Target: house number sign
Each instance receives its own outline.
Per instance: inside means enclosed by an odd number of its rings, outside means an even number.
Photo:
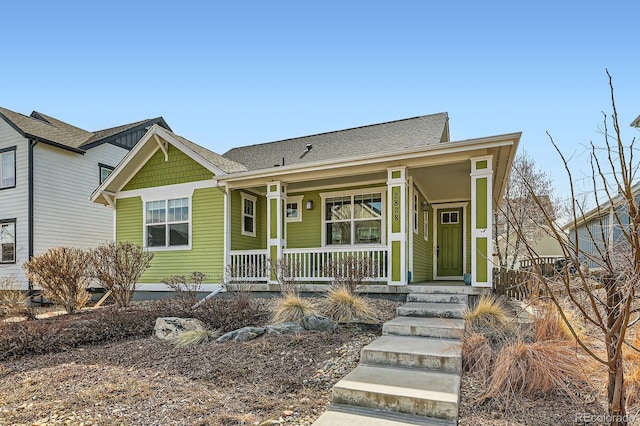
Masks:
[[[393,191],[393,205],[394,221],[399,221],[399,191]]]

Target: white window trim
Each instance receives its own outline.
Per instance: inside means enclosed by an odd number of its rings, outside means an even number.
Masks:
[[[297,196],[287,196],[285,204],[285,222],[302,222],[302,217],[304,208],[302,203],[304,195]],[[298,217],[286,217],[286,204],[292,204],[297,202],[298,208]]]
[[[426,211],[423,211],[423,222],[424,224],[423,237],[425,241],[429,241],[429,214],[428,210],[424,210]]]
[[[256,227],[257,223],[256,219],[257,197],[248,194],[241,191],[241,234],[245,236],[256,237]],[[251,216],[253,220],[253,232],[245,231],[245,217],[244,208],[245,200],[250,200],[253,204],[253,215]]]
[[[414,187],[413,193],[414,191],[413,198],[413,232],[416,234],[420,233],[419,232],[419,197],[417,192],[415,188]]]
[[[192,196],[172,196],[164,199],[150,200],[145,200],[143,203],[143,247],[149,251],[157,252],[168,251],[186,251],[192,249]],[[147,246],[147,226],[149,225],[146,221],[147,204],[151,202],[160,201],[165,201],[165,220],[168,216],[168,200],[179,199],[181,198],[187,198],[188,202],[188,236],[189,242],[187,245],[173,246],[169,246],[169,236],[166,235],[165,246],[153,246],[151,247]],[[183,222],[170,222],[166,221],[162,223],[166,226],[171,223],[185,223]]]
[[[14,147],[9,147],[5,149],[0,150],[0,189],[6,189],[15,188],[17,184],[17,147],[13,146]],[[5,155],[13,155],[13,171],[12,169],[13,177],[13,185],[2,186],[2,178],[3,168],[2,166],[3,162],[2,157]]]
[[[370,188],[366,188],[343,191],[329,192],[324,192],[319,194],[321,198],[321,247],[343,247],[347,246],[354,247],[378,247],[386,244],[386,230],[387,226],[386,221],[386,199],[387,187],[374,187]],[[372,193],[381,193],[381,242],[378,244],[348,244],[342,245],[326,244],[326,215],[325,202],[326,198],[331,198],[335,197],[361,195]],[[353,242],[353,234],[354,230],[352,228],[352,234],[351,239]]]

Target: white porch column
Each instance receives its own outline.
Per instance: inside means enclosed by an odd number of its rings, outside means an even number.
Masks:
[[[472,286],[483,287],[492,287],[493,249],[492,225],[493,209],[493,202],[492,191],[493,183],[492,178],[493,174],[492,155],[471,158],[471,266]]]
[[[407,172],[406,167],[388,168],[388,178],[387,183],[388,187],[387,218],[387,229],[389,252],[389,285],[407,285],[408,281],[407,278],[407,253],[408,195]]]
[[[224,228],[223,235],[224,240],[223,243],[223,250],[224,254],[223,259],[223,280],[225,284],[228,284],[233,273],[231,270],[231,257],[230,253],[231,249],[231,196],[230,189],[226,186],[217,186],[223,193],[223,216],[224,214],[223,223]]]
[[[267,188],[267,242],[269,259],[272,266],[268,282],[273,285],[278,283],[275,271],[278,260],[282,258],[285,245],[284,234],[284,212],[286,200],[286,186],[279,181],[269,182]]]

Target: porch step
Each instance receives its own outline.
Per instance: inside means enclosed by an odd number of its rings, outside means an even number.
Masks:
[[[359,426],[455,426],[457,422],[453,421],[420,416],[416,416],[398,413],[386,412],[382,410],[333,404],[330,409],[321,415],[313,424],[315,426],[336,426],[340,425]]]
[[[457,420],[460,383],[460,375],[412,369],[360,365],[333,387],[333,403],[352,405],[361,407],[378,408],[407,414],[424,416],[453,421]]]
[[[433,303],[409,302],[404,305],[397,308],[397,315],[402,316],[441,318],[455,318],[460,319],[464,318],[464,313],[467,306],[466,303]]]
[[[411,284],[406,287],[409,293],[420,293],[431,294],[435,293],[442,294],[457,294],[476,295],[480,295],[486,292],[490,292],[491,288],[474,287],[466,285],[431,285]]]
[[[397,317],[383,324],[383,335],[390,335],[443,338],[454,339],[461,339],[464,329],[465,324],[463,319],[437,318],[403,317]]]
[[[399,336],[386,335],[377,339],[362,349],[360,360],[360,364],[415,368],[433,370],[437,370],[441,372],[460,373],[462,364],[461,357],[462,342],[458,340],[446,340],[434,338]]]
[[[468,295],[464,294],[435,293],[411,293],[407,295],[407,302],[437,303],[461,303],[468,304]]]

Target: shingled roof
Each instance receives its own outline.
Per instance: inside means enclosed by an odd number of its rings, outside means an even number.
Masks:
[[[248,170],[254,170],[270,168],[275,166],[301,164],[318,161],[347,158],[356,156],[422,147],[448,141],[448,113],[421,116],[383,123],[284,140],[235,148],[228,151],[223,156],[246,166]]]
[[[103,140],[141,125],[150,125],[161,122],[166,126],[162,118],[149,119],[94,132],[90,132],[74,126],[39,112],[34,111],[28,116],[0,107],[0,118],[3,119],[24,137],[79,152],[84,152],[88,149],[99,144]]]
[[[226,173],[232,173],[246,171],[247,169],[244,165],[224,157],[218,154],[192,142],[187,139],[168,130],[164,130],[169,134],[184,145],[187,148],[194,152],[219,169]]]

